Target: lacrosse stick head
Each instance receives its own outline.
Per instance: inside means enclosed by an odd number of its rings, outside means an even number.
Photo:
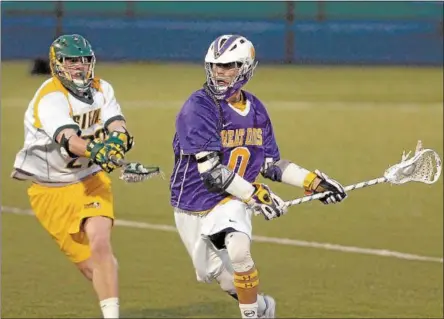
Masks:
[[[390,167],[385,171],[384,176],[388,181],[389,183],[396,184],[401,184],[413,181],[429,184],[433,184],[439,179],[442,168],[442,163],[440,157],[434,150],[428,149],[423,149],[416,152],[414,156],[408,159],[408,155],[403,154],[402,160],[401,162]]]
[[[164,175],[160,168],[156,166],[145,166],[139,163],[135,162],[131,162],[123,166],[121,172],[120,179],[128,183],[134,183],[141,182],[148,179],[157,176],[161,176],[164,180]]]

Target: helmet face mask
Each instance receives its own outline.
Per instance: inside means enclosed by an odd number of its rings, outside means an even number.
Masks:
[[[236,35],[222,35],[212,42],[205,58],[205,67],[208,87],[217,99],[226,99],[231,96],[249,81],[257,64],[255,60],[255,51],[252,43],[242,36]]]
[[[224,64],[220,63],[206,63],[206,70],[208,78],[207,81],[209,81],[212,88],[218,94],[224,94],[227,89],[235,84],[240,79],[242,63],[240,62],[233,62]]]
[[[79,92],[83,92],[89,88],[91,84],[93,77],[93,57],[61,57],[57,68],[59,77],[65,77],[65,80],[72,82]]]
[[[56,39],[50,47],[50,65],[53,76],[59,79],[65,87],[77,94],[82,95],[90,89],[91,87],[94,76],[95,61],[96,61],[94,53],[88,41],[79,35],[65,35]]]

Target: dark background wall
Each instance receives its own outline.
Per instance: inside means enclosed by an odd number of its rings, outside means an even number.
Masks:
[[[442,65],[443,53],[443,3],[418,1],[404,2],[232,2],[131,2],[127,1],[113,2],[2,2],[2,59],[32,59],[46,56],[50,44],[56,36],[62,33],[78,33],[84,35],[93,43],[96,53],[101,60],[201,61],[210,42],[217,36],[224,33],[239,33],[249,38],[256,46],[258,58],[261,62],[280,63],[345,64]]]

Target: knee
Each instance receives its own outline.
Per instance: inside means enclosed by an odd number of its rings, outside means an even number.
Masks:
[[[108,218],[99,216],[101,217],[93,217],[88,219],[85,223],[84,229],[88,237],[89,242],[91,251],[92,258],[102,258],[112,256],[111,239],[111,233],[112,221]]]
[[[227,250],[232,266],[235,272],[241,273],[246,272],[250,270],[254,267],[254,263],[251,256],[250,249],[250,238],[244,233],[238,232],[234,232],[227,235],[225,239]]]

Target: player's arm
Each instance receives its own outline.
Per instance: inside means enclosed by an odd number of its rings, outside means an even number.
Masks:
[[[55,92],[44,96],[36,106],[34,106],[35,125],[42,130],[57,143],[65,149],[67,154],[74,158],[85,155],[87,147],[87,141],[80,138],[81,131],[77,123],[73,119],[70,114],[71,110],[66,97],[60,92]]]
[[[120,145],[126,153],[133,147],[134,143],[134,138],[129,132],[126,125],[126,121],[121,110],[120,104],[118,102],[115,96],[113,87],[107,82],[100,79],[103,90],[106,102],[102,110],[102,119],[104,123],[104,127],[106,132],[108,136],[107,141],[108,143],[112,143]]]
[[[288,160],[282,159],[275,160],[271,157],[267,157],[265,162],[261,169],[261,173],[263,177],[271,180],[277,182],[282,182],[294,186],[298,187],[303,188],[308,191],[313,187],[319,185],[321,179],[314,173]]]
[[[321,198],[320,201],[326,204],[339,202],[343,200],[347,197],[345,191],[340,183],[330,178],[325,174],[317,170],[314,172],[308,170],[294,163],[289,160],[281,159],[276,141],[274,135],[271,121],[268,121],[265,133],[265,150],[266,158],[261,170],[262,177],[278,182],[282,182],[294,186],[302,188],[306,191],[306,194],[317,193],[328,191],[332,192],[327,196]]]
[[[288,160],[284,160],[272,161],[272,159],[266,162],[261,171],[263,177],[267,178],[273,181],[285,183],[294,186],[303,188],[308,196],[309,195],[315,193],[322,193],[326,191],[330,191],[330,193],[319,200],[325,204],[336,203],[343,201],[347,196],[346,192],[341,184],[318,170],[312,172]]]
[[[72,158],[80,157],[80,156],[89,158],[95,163],[101,166],[104,170],[108,172],[112,171],[115,167],[111,159],[113,155],[117,158],[123,158],[123,153],[121,148],[106,144],[98,140],[90,141],[85,141],[80,137],[81,131],[70,115],[70,107],[66,99],[63,94],[59,92],[54,92],[42,98],[34,111],[35,117],[35,125],[41,129],[57,143],[61,146],[62,153]]]
[[[69,156],[73,158],[78,157],[86,157],[88,141],[81,138],[80,135],[81,131],[72,127],[63,128],[63,125],[59,131],[59,132],[55,138],[55,141],[62,146]]]
[[[221,163],[221,159],[218,152],[203,151],[196,154],[196,159],[198,163],[198,169],[202,179],[206,187],[210,192],[221,193],[227,193],[244,201],[247,205],[251,207],[258,213],[262,214],[268,220],[278,217],[286,213],[287,209],[284,205],[284,201],[271,191],[269,187],[263,184],[257,183],[251,183]]]
[[[92,140],[92,141],[83,139],[79,136],[80,130],[75,130],[72,128],[62,128],[55,139],[56,141],[67,154],[70,158],[85,157],[90,159],[104,170],[109,173],[114,170],[117,166],[113,161],[124,158],[124,151],[121,146],[105,142],[99,139]]]

